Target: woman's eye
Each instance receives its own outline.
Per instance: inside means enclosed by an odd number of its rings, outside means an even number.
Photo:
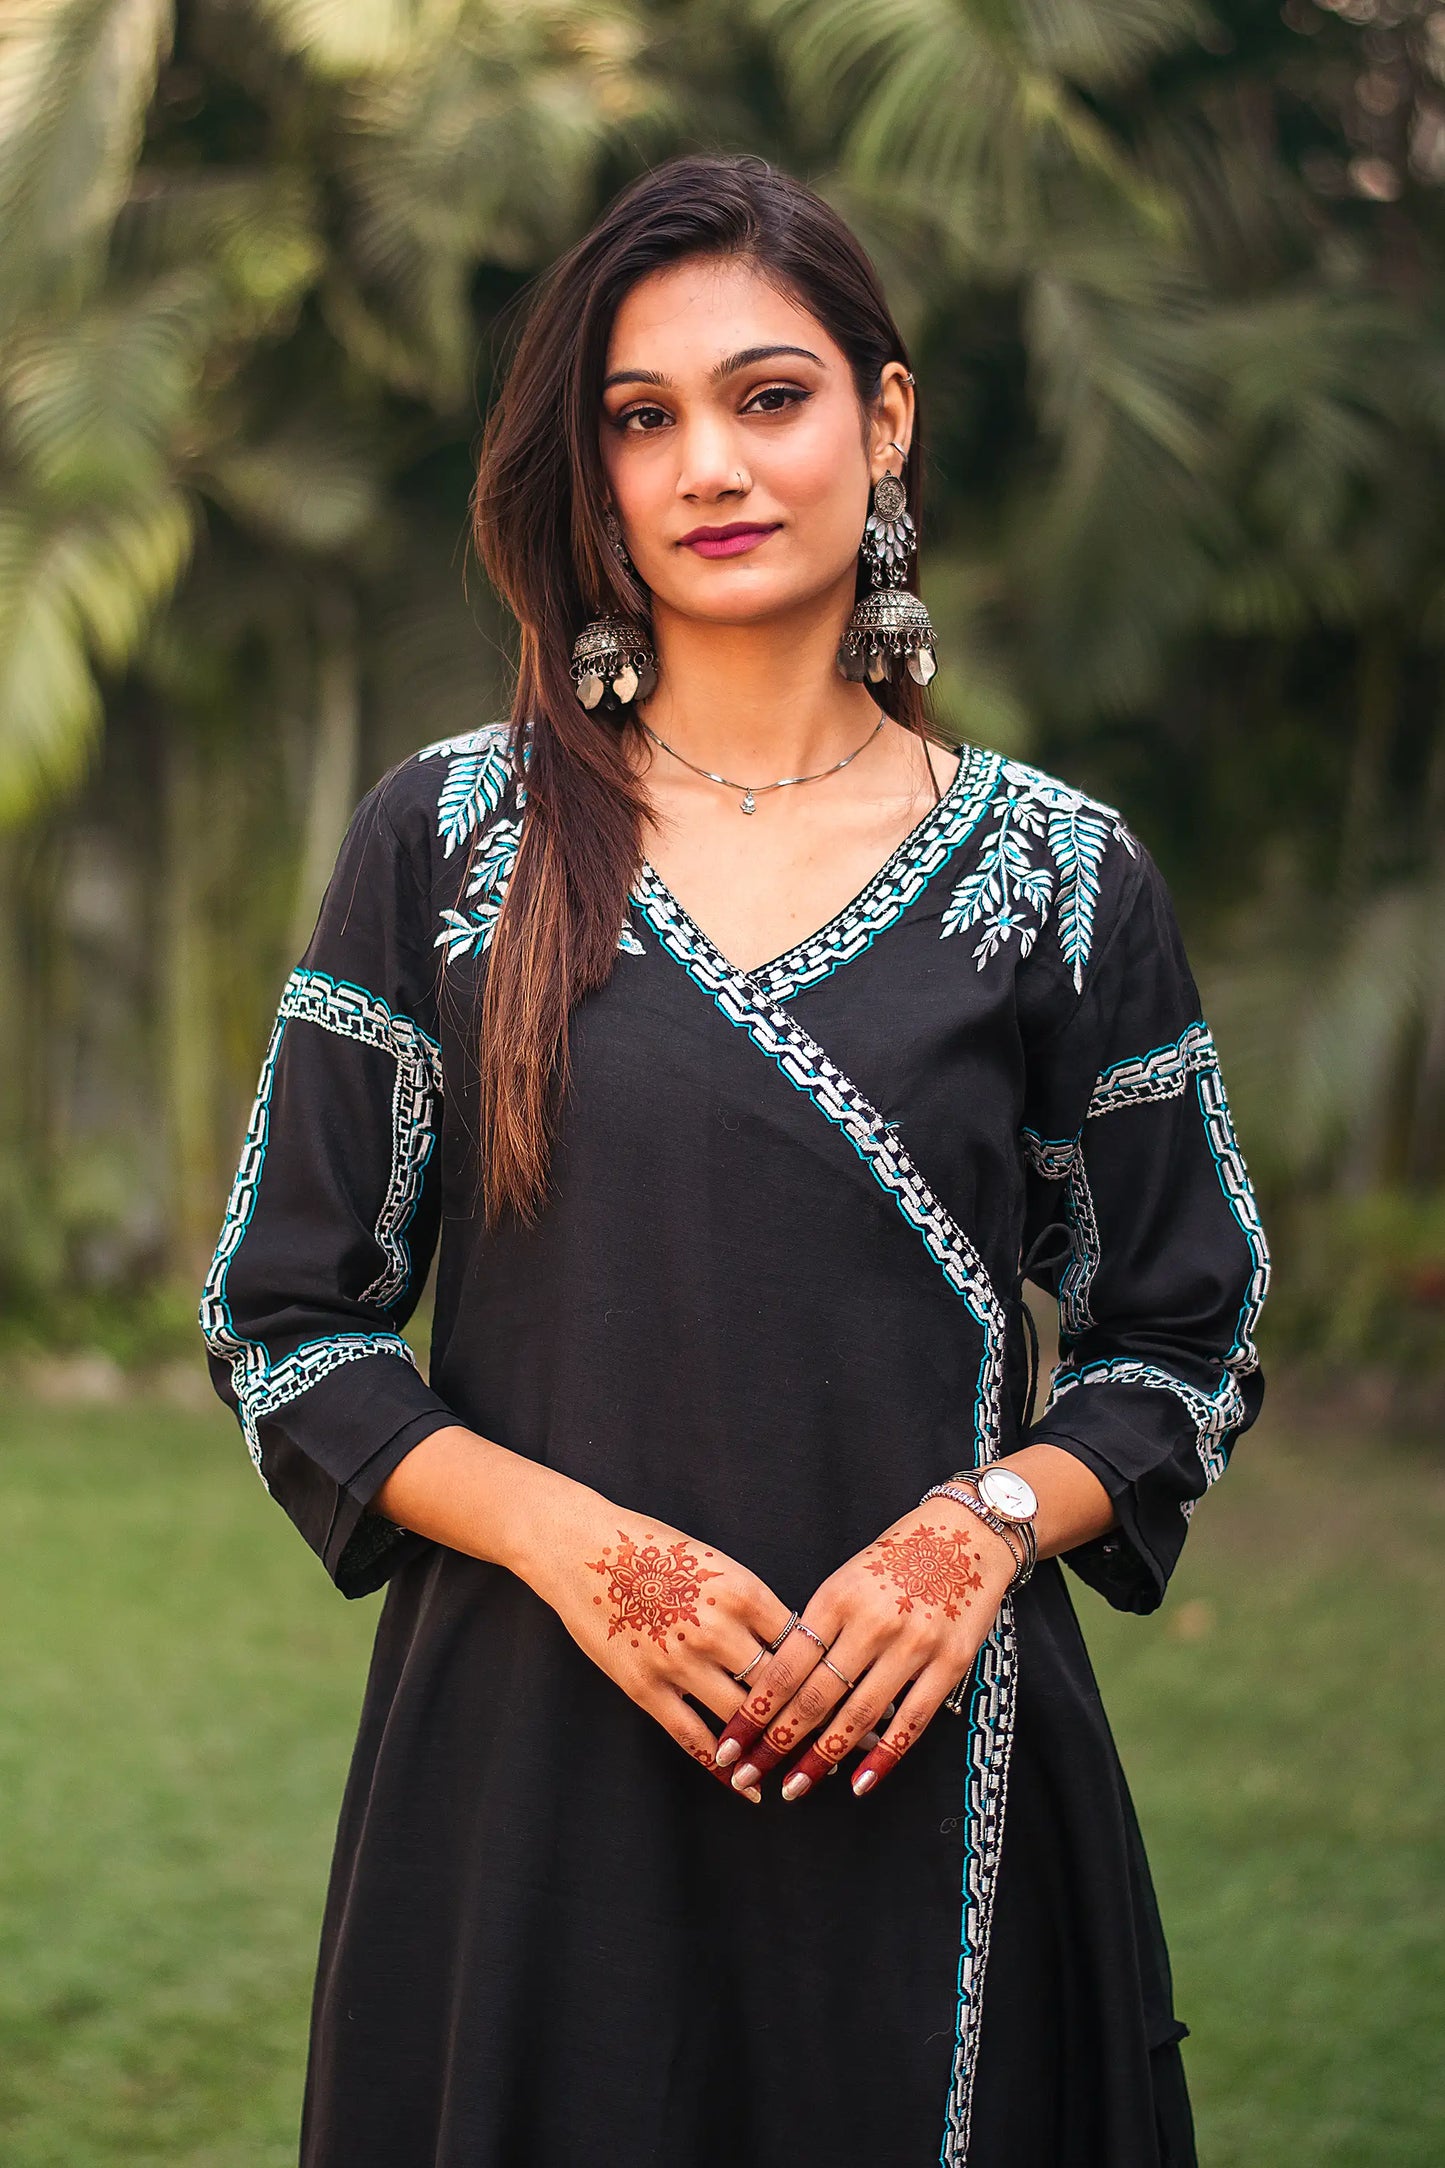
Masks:
[[[624,411],[615,417],[615,427],[624,430],[634,421],[644,416],[661,416],[663,420],[667,420],[666,411],[656,406],[639,406]]]
[[[783,404],[766,406],[763,411],[773,413],[784,411],[786,407],[800,403],[811,395],[808,391],[800,387],[775,385],[766,387],[754,394],[746,406],[751,406],[758,400],[779,401]]]

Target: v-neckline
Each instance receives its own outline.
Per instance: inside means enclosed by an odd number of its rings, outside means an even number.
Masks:
[[[924,850],[934,829],[950,817],[977,773],[980,760],[987,763],[991,756],[978,747],[960,742],[956,770],[944,790],[857,891],[822,924],[774,956],[755,965],[743,966],[732,961],[687,909],[646,856],[640,861],[639,879],[664,899],[669,910],[688,932],[729,974],[770,991],[780,984],[789,992],[793,981],[805,976],[809,982],[855,951],[842,952],[838,937],[848,921],[867,918],[869,907]],[[890,916],[869,929],[865,945],[892,920]],[[818,969],[820,951],[828,953],[825,967]]]

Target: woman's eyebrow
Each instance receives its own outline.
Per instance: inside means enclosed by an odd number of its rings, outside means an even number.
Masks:
[[[805,358],[822,366],[821,357],[807,349],[791,345],[764,345],[745,349],[723,358],[709,373],[709,382],[715,383],[731,373],[776,356],[792,356]],[[644,369],[627,368],[611,372],[605,379],[601,388],[605,391],[620,382],[646,383],[663,388],[671,387],[671,380],[661,373]]]

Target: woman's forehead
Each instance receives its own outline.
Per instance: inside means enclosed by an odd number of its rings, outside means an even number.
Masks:
[[[628,291],[615,314],[608,345],[605,373],[610,377],[624,369],[661,373],[676,380],[709,378],[757,347],[791,347],[794,359],[808,359],[825,368],[845,365],[845,359],[817,318],[748,260],[735,258],[690,258],[649,273]]]

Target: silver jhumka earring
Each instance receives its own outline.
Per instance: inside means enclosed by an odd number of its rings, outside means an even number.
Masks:
[[[856,603],[837,653],[837,668],[850,682],[879,681],[895,677],[894,663],[899,659],[918,685],[926,686],[936,673],[936,639],[925,604],[905,587],[907,559],[917,545],[914,525],[906,507],[906,492],[901,478],[884,473],[874,484],[860,551],[867,562],[875,591]]]
[[[633,701],[648,698],[657,685],[656,659],[648,632],[634,620],[608,612],[584,626],[573,644],[570,673],[579,702],[587,709],[613,712]],[[632,571],[620,523],[610,505],[602,515],[611,545],[620,562]]]

